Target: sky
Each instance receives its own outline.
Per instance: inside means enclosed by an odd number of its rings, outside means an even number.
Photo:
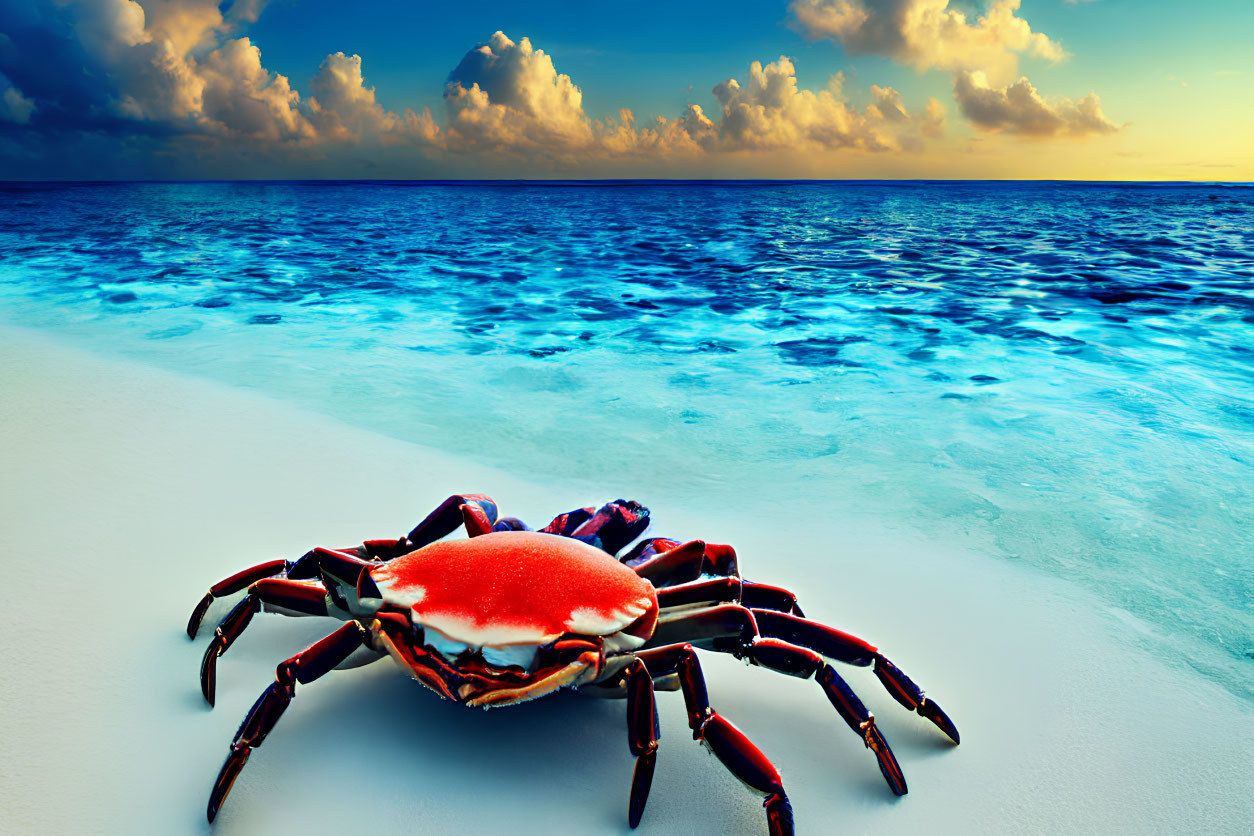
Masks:
[[[1254,180],[1254,5],[1250,0],[772,0],[704,2],[565,2],[375,0],[0,0],[0,179],[120,179],[787,178],[1189,180]]]

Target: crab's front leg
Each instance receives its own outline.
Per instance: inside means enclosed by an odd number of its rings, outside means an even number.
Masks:
[[[248,588],[248,594],[230,611],[217,628],[203,658],[200,673],[202,693],[211,707],[215,700],[216,676],[216,662],[242,633],[263,603],[306,615],[328,616],[326,601],[327,590],[321,585],[271,578],[258,581]]]
[[[383,541],[369,541],[361,546],[338,550],[313,548],[295,561],[273,560],[241,571],[212,586],[192,612],[187,627],[188,636],[194,640],[204,617],[214,601],[250,588],[262,580],[294,581],[303,580],[326,580],[355,583],[361,570],[370,560],[365,551],[370,544]],[[304,606],[287,607],[302,612],[308,612]],[[325,606],[322,612],[308,614],[326,615]],[[285,606],[280,600],[273,603]]]
[[[254,583],[262,579],[285,575],[292,564],[285,560],[279,559],[266,562],[243,570],[220,581],[212,586],[194,608],[186,628],[189,638],[195,639],[200,625],[209,608],[216,599],[231,595],[247,588]]]
[[[369,644],[369,633],[355,621],[343,625],[338,630],[282,663],[276,669],[276,679],[254,704],[233,739],[228,755],[213,786],[207,807],[208,821],[213,821],[253,749],[261,745],[294,697],[296,683],[308,684],[335,668],[361,647]]]

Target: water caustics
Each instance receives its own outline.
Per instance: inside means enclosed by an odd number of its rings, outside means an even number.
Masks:
[[[543,475],[639,485],[660,477],[672,489],[732,507],[745,496],[796,496],[927,536],[959,537],[1094,590],[1165,655],[1254,700],[1254,248],[1254,187],[1219,185],[746,183],[625,185],[211,184],[11,185],[0,191],[0,317],[164,366],[259,390],[382,432]]]

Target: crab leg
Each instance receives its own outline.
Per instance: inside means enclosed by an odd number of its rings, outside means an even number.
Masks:
[[[833,705],[851,728],[875,754],[890,789],[899,796],[906,793],[906,783],[894,755],[875,724],[874,718],[849,686],[822,657],[826,657],[862,666],[878,664],[879,655],[875,648],[857,638],[817,623],[772,611],[724,605],[661,620],[646,647],[654,647],[688,641],[749,660],[762,666],[803,678],[815,677]],[[942,717],[944,723],[934,720],[940,728],[956,740],[957,730],[940,709],[933,702],[924,717]]]
[[[640,660],[636,658],[626,670],[627,716],[629,743],[632,754],[636,756],[629,806],[629,825],[632,829],[638,826],[646,804],[653,777],[660,733],[652,679],[648,670]]]
[[[649,510],[637,502],[618,499],[595,509],[591,507],[580,508],[557,516],[539,531],[568,537],[586,542],[614,556],[649,526]]]
[[[649,510],[635,501],[619,499],[605,504],[588,519],[576,528],[569,536],[589,542],[614,556],[645,530],[649,524]]]
[[[689,724],[695,740],[703,742],[737,778],[754,790],[764,794],[770,836],[791,836],[793,829],[792,811],[778,771],[760,750],[740,731],[710,707],[705,682],[696,653],[691,645],[684,644],[639,652],[636,658],[645,663],[650,675],[659,677],[677,671],[684,695]]]
[[[498,514],[497,505],[491,498],[483,495],[452,495],[446,499],[407,535],[408,551],[412,551],[436,541],[450,534],[460,525],[465,525],[468,534],[472,537],[490,532]]]
[[[660,608],[700,605],[713,605],[721,603],[738,603],[746,607],[768,609],[803,616],[794,593],[784,588],[749,581],[735,577],[722,577],[658,589],[657,595]]]
[[[409,542],[403,538],[399,540],[368,540],[360,546],[334,550],[322,548],[311,549],[295,561],[276,559],[241,571],[212,586],[194,609],[188,622],[187,631],[190,638],[194,639],[208,609],[214,600],[236,593],[263,579],[283,577],[293,580],[313,579],[329,575],[342,582],[355,583],[362,567],[378,558],[380,554],[398,548],[398,544]],[[404,553],[413,549],[403,547],[399,553]]]
[[[233,739],[228,755],[213,786],[207,807],[208,821],[213,821],[253,749],[261,745],[293,698],[296,684],[308,684],[333,669],[364,644],[368,644],[368,634],[357,622],[349,622],[328,636],[280,664],[276,667],[276,679],[254,704]]]
[[[667,538],[658,537],[641,541],[624,556],[620,560],[651,581],[657,587],[672,586],[693,581],[705,573],[722,576],[739,577],[736,553],[731,546],[708,543],[696,540],[683,543]]]
[[[826,656],[860,666],[873,666],[874,672],[885,688],[900,704],[931,721],[956,744],[960,743],[960,735],[955,725],[936,702],[925,696],[923,690],[875,647],[859,637],[840,631],[817,622],[786,614],[754,609],[752,611],[763,634],[812,649]]]
[[[663,551],[632,567],[638,575],[650,581],[654,586],[659,588],[694,581],[701,576],[704,567],[706,544],[699,540],[693,540]]]
[[[242,590],[261,579],[283,575],[291,565],[286,560],[272,560],[243,570],[213,585],[193,610],[187,626],[188,637],[194,639],[206,612],[215,599],[233,594]]]
[[[216,662],[242,633],[263,603],[308,615],[327,616],[326,589],[320,585],[288,580],[272,579],[263,579],[251,585],[246,596],[224,618],[217,628],[213,639],[207,648],[202,663],[200,674],[202,693],[212,707],[215,698]]]
[[[850,687],[819,654],[775,639],[763,639],[759,638],[746,648],[741,655],[757,665],[804,679],[815,678],[833,706],[849,726],[875,754],[885,779],[894,793],[899,796],[908,793],[904,776],[892,751],[876,726],[874,718]]]
[[[928,697],[913,681],[874,646],[860,638],[820,623],[783,613],[758,608],[750,609],[734,605],[724,605],[690,613],[680,613],[660,621],[647,646],[659,646],[687,641],[706,644],[714,649],[737,654],[758,635],[779,639],[814,650],[823,656],[860,667],[873,667],[877,677],[893,697],[904,706],[931,721],[957,745],[960,741],[960,735],[955,725],[935,701]]]

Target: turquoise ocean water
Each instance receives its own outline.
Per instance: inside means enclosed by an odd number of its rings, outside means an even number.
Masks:
[[[767,497],[828,509],[835,531],[843,518],[965,544],[1091,590],[1163,657],[1254,700],[1254,188],[1245,185],[885,183],[543,184],[238,183],[65,185],[11,184],[0,189],[0,318],[113,353],[267,393],[361,426],[544,477],[639,485],[657,479],[701,506],[733,510]]]

